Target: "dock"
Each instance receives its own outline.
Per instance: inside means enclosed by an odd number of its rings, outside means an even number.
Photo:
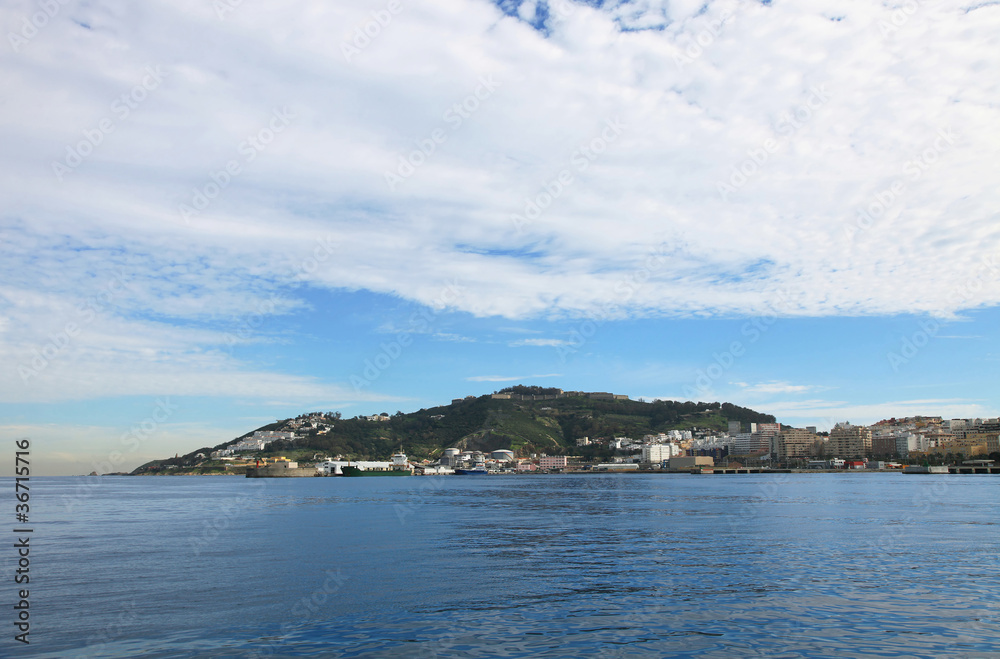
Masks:
[[[286,478],[315,477],[319,475],[315,468],[304,468],[294,467],[290,468],[278,465],[268,465],[257,467],[247,467],[246,474],[246,478]]]
[[[909,466],[903,469],[903,474],[1000,474],[1000,466],[992,465],[953,465],[951,466]]]
[[[689,473],[694,474],[765,474],[788,473],[792,473],[791,469],[750,468],[703,468],[697,469],[691,469]]]

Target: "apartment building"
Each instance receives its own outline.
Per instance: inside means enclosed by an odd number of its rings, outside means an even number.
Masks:
[[[565,468],[568,463],[567,456],[540,456],[538,465],[541,470],[552,469],[558,469]]]
[[[844,458],[862,456],[871,453],[873,436],[870,428],[863,426],[854,426],[847,423],[840,423],[831,430],[828,441],[827,454],[836,457]]]
[[[814,445],[819,438],[816,434],[805,429],[794,428],[781,431],[775,436],[773,450],[779,460],[799,458],[805,458],[813,455]]]

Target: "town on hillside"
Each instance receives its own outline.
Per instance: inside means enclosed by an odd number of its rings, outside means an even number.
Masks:
[[[306,439],[328,435],[339,425],[377,424],[380,428],[408,415],[382,413],[345,419],[337,412],[314,412],[271,424],[218,449],[194,454],[189,463],[150,464],[136,473],[246,473],[248,469],[266,468],[269,475],[342,475],[344,466],[364,470],[400,471],[421,474],[671,471],[714,468],[799,469],[900,469],[907,465],[943,465],[977,461],[985,464],[1000,460],[1000,418],[946,419],[935,415],[885,419],[869,426],[841,422],[825,433],[814,427],[796,428],[773,422],[722,421],[723,427],[693,427],[638,434],[581,435],[548,450],[455,446],[435,451],[426,457],[410,459],[400,449],[392,456],[331,455],[318,451],[306,456],[301,449],[292,459],[273,452],[276,445],[281,452],[299,445],[308,446]],[[563,391],[559,389],[515,387],[484,396],[457,398],[427,417],[428,422],[440,422],[475,401],[519,401],[532,404],[532,414],[555,413],[554,408],[534,405],[539,402],[573,399],[634,404],[628,396],[604,392]]]

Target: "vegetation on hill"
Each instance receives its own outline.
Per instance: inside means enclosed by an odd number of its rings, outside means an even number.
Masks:
[[[386,420],[372,421],[364,417],[344,418],[337,412],[320,415],[327,423],[313,429],[307,425],[297,429],[295,440],[276,441],[254,455],[258,457],[281,456],[301,460],[340,455],[348,459],[387,459],[394,451],[403,450],[411,459],[438,458],[449,447],[485,451],[508,448],[520,457],[535,453],[580,455],[586,458],[608,458],[614,453],[607,446],[595,445],[577,448],[576,439],[582,437],[598,438],[627,437],[638,439],[644,435],[676,429],[726,430],[728,421],[753,422],[774,422],[774,417],[727,403],[716,403],[667,401],[601,400],[580,396],[541,400],[495,399],[488,395],[405,414],[399,411]],[[252,435],[253,431],[213,448],[206,447],[183,456],[147,463],[132,473],[151,473],[168,468],[190,470],[200,465],[201,470],[212,469],[207,460],[211,453]],[[559,390],[518,385],[497,392],[530,396],[548,396]],[[291,428],[289,419],[262,426],[259,430],[282,430]],[[296,417],[302,419],[319,414]]]

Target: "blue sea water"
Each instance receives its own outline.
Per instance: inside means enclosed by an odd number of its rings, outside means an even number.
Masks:
[[[730,657],[734,656],[975,657],[1000,656],[1000,534],[997,527],[1000,481],[996,476],[905,475],[894,473],[754,475],[586,475],[376,478],[248,479],[229,477],[174,477],[32,478],[31,645],[14,643],[13,609],[6,604],[0,651],[4,656],[73,657]],[[6,603],[14,602],[14,552],[9,541],[0,553]]]

